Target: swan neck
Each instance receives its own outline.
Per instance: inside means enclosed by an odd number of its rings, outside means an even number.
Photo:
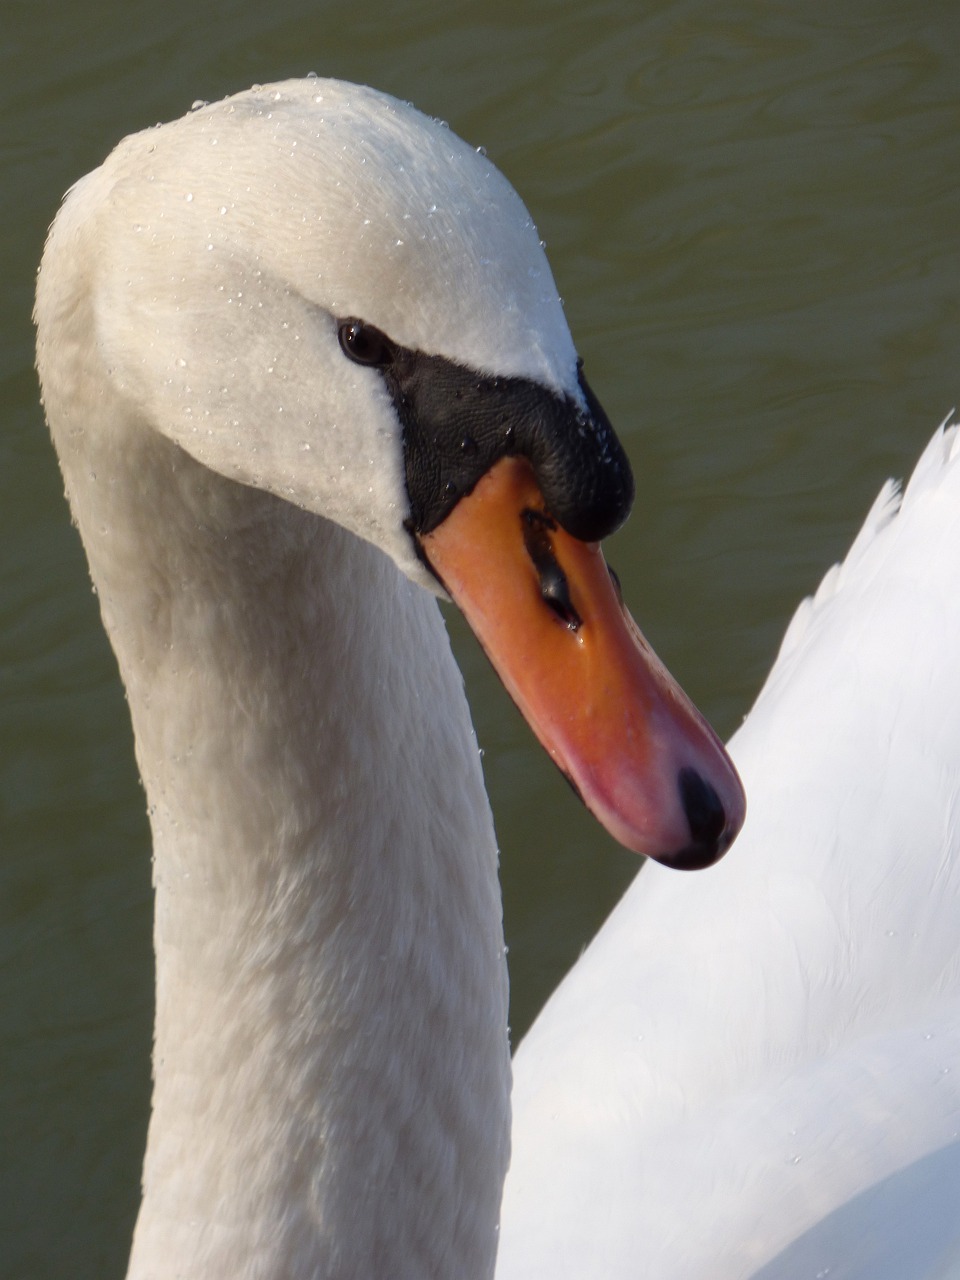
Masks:
[[[494,837],[462,688],[435,601],[401,576],[387,556],[327,521],[215,475],[150,430],[130,429],[123,451],[127,480],[116,479],[117,453],[86,440],[77,466],[63,468],[127,690],[153,833],[157,983],[153,1105],[144,1170],[144,1194],[129,1276],[482,1276],[493,1274],[499,1201],[507,1157],[509,1071],[504,953]]]

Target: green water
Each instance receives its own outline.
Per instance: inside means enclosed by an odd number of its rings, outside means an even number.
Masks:
[[[372,83],[418,104],[485,148],[518,187],[539,224],[590,380],[629,447],[639,483],[635,516],[609,548],[631,607],[662,656],[725,735],[749,708],[793,606],[844,548],[885,476],[904,474],[933,428],[960,398],[960,11],[952,4],[814,3],[597,3],[342,5],[244,0],[159,6],[6,1],[0,26],[3,299],[0,308],[0,1279],[121,1277],[136,1203],[148,1102],[152,993],[148,838],[124,704],[38,407],[29,321],[35,266],[61,192],[126,133],[253,82],[313,71]],[[522,1031],[638,866],[595,828],[541,754],[456,622],[500,834],[516,1029]]]

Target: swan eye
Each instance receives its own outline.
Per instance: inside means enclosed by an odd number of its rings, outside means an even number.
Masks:
[[[392,344],[385,334],[373,326],[356,319],[349,319],[340,323],[338,334],[339,342],[344,354],[357,363],[369,366],[381,366],[390,362],[393,353]]]

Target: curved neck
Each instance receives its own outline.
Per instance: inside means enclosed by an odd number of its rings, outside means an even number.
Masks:
[[[315,516],[211,473],[150,430],[128,429],[121,456],[97,459],[88,437],[76,466],[63,459],[70,493],[129,697],[154,838],[157,981],[154,1099],[130,1277],[481,1276],[492,1274],[500,1193],[507,1155],[509,1071],[504,953],[492,826],[461,686],[435,602],[404,579],[382,553]]]

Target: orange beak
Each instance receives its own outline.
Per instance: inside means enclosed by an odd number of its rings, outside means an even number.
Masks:
[[[597,543],[582,543],[565,532],[550,515],[528,461],[513,456],[499,461],[420,544],[426,561],[464,614],[513,699],[552,758],[599,821],[625,846],[678,869],[708,867],[724,853],[740,830],[746,811],[741,782],[720,740],[659,661],[625,608]]]

